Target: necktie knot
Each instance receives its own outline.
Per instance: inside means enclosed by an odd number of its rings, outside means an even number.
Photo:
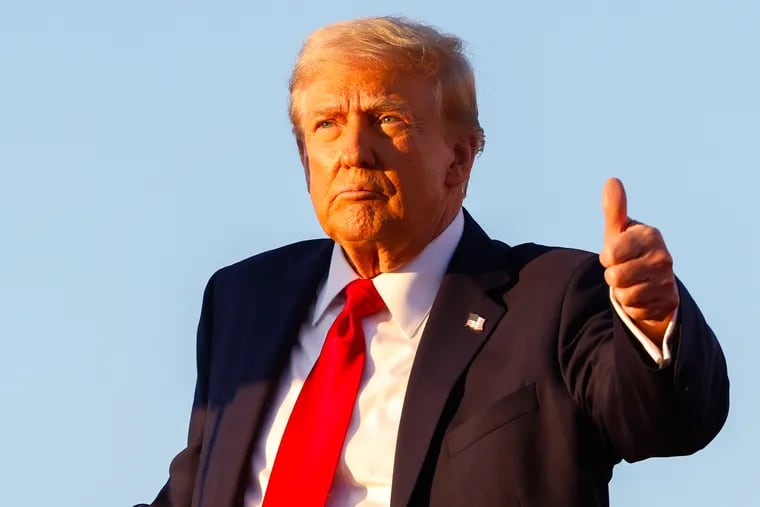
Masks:
[[[361,319],[378,311],[385,307],[383,300],[377,291],[371,279],[359,279],[353,281],[347,285],[345,290],[346,296],[346,301],[344,311]]]

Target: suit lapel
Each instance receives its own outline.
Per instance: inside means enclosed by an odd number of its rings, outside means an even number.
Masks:
[[[254,290],[263,292],[252,298],[258,304],[250,312],[250,320],[245,329],[240,329],[240,354],[235,357],[230,368],[234,381],[229,403],[222,407],[210,443],[210,455],[204,473],[205,479],[201,495],[203,507],[236,507],[241,504],[250,468],[251,449],[279,378],[309,307],[315,299],[318,286],[328,268],[332,242],[326,241],[315,247],[314,252],[306,258],[294,258],[287,272],[270,274],[274,279],[253,281],[258,285]]]
[[[453,257],[435,300],[414,361],[403,406],[395,456],[391,497],[391,507],[400,507],[408,505],[445,405],[452,389],[474,356],[481,348],[507,309],[500,297],[492,298],[489,294],[490,290],[501,289],[510,283],[512,276],[506,271],[508,248],[498,249],[465,211],[466,222],[463,236]]]

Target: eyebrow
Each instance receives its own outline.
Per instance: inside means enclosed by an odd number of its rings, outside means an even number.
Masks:
[[[411,109],[408,102],[387,97],[379,97],[370,103],[366,110],[380,112],[397,111],[411,114]]]
[[[378,97],[375,99],[371,99],[367,105],[362,108],[363,112],[375,113],[390,112],[398,112],[412,116],[414,116],[408,102],[401,100],[394,99],[390,97]],[[310,117],[317,117],[334,115],[336,113],[344,113],[346,109],[344,100],[337,100],[334,102],[330,102],[313,110],[308,113]]]

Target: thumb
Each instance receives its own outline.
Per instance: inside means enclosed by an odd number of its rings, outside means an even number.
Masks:
[[[627,206],[627,200],[625,190],[621,181],[616,178],[610,178],[605,183],[602,194],[602,209],[604,216],[604,239],[606,243],[625,230],[628,223]]]

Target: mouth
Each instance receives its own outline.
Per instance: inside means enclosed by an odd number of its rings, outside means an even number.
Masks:
[[[338,193],[337,197],[345,199],[357,201],[370,200],[386,200],[386,196],[381,192],[375,188],[359,186],[351,186],[343,189]]]

